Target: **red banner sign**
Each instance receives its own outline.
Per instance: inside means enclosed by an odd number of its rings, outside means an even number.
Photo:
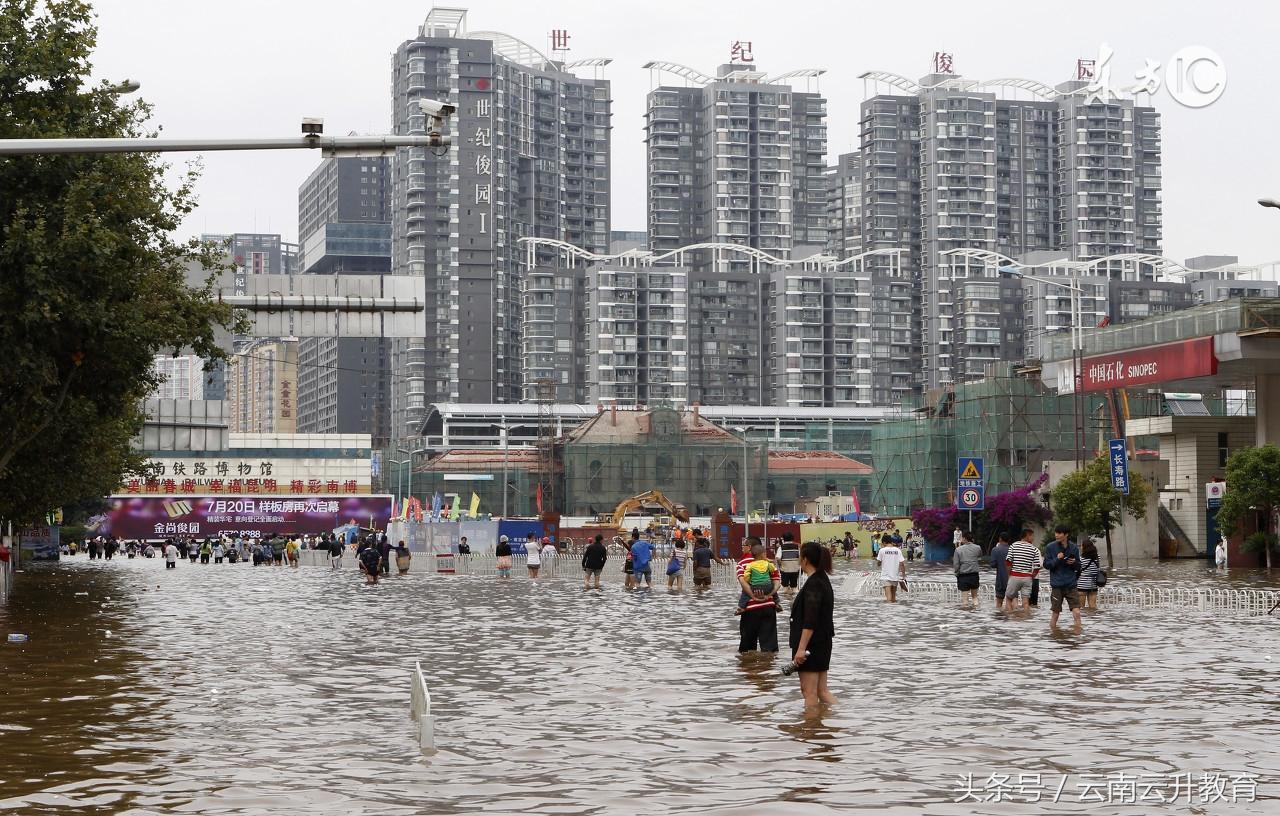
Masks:
[[[1092,392],[1215,375],[1218,362],[1213,353],[1213,337],[1203,337],[1164,345],[1086,357],[1082,362],[1082,392]]]

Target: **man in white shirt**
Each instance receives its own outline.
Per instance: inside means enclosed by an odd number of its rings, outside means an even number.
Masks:
[[[881,578],[885,595],[886,601],[892,603],[896,602],[896,595],[899,583],[905,579],[906,571],[905,560],[900,549],[893,544],[892,538],[888,533],[881,535],[881,545],[876,557],[881,567]]]
[[[178,557],[178,549],[172,541],[169,541],[164,548],[164,554],[166,561],[166,569],[172,569],[176,568],[176,564]]]

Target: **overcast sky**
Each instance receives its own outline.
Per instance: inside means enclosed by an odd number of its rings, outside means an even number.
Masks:
[[[820,89],[828,99],[830,157],[858,147],[857,119],[865,84],[856,76],[871,69],[917,78],[928,72],[933,51],[953,52],[956,72],[968,78],[1027,77],[1051,85],[1071,77],[1077,58],[1094,58],[1103,42],[1112,47],[1112,86],[1126,86],[1147,58],[1164,63],[1186,46],[1206,46],[1221,56],[1229,80],[1224,95],[1207,108],[1188,109],[1175,102],[1163,87],[1153,99],[1163,117],[1164,253],[1178,260],[1199,254],[1235,254],[1248,263],[1280,259],[1280,210],[1263,210],[1255,199],[1280,195],[1280,105],[1276,104],[1275,42],[1280,6],[1261,3],[1124,2],[1043,5],[1023,2],[738,2],[544,0],[538,3],[477,0],[466,5],[470,30],[501,30],[546,51],[549,30],[570,32],[570,58],[609,57],[613,96],[613,229],[645,229],[645,196],[642,124],[650,73],[639,66],[652,59],[679,62],[712,74],[735,40],[752,41],[757,68],[770,74],[809,66],[826,69]],[[324,117],[327,134],[389,132],[391,57],[398,44],[413,37],[432,4],[402,0],[200,0],[97,0],[101,34],[94,75],[142,82],[142,96],[155,105],[155,120],[169,137],[287,136],[297,134],[302,116]],[[320,159],[308,151],[206,154],[198,209],[186,223],[190,232],[277,232],[297,240],[297,188]]]

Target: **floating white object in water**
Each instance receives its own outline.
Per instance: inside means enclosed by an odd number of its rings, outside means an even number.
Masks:
[[[76,592],[75,595],[78,596],[87,596],[89,593],[85,591],[80,591],[82,592]]]
[[[104,636],[107,638],[111,638],[113,633],[109,630],[104,630]]]
[[[23,643],[29,641],[28,635],[20,633],[10,633],[7,638],[8,642],[13,643]]]

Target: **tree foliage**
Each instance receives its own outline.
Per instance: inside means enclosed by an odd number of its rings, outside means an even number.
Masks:
[[[1026,525],[1042,525],[1049,520],[1049,512],[1034,494],[1048,478],[1044,474],[1024,487],[987,497],[984,510],[974,512],[974,540],[986,548],[1002,531],[1016,537]],[[953,506],[918,510],[912,514],[913,526],[930,542],[950,542],[955,526],[967,527],[969,514]]]
[[[1252,513],[1258,513],[1265,519],[1263,533],[1273,533],[1272,520],[1280,503],[1280,449],[1272,443],[1259,447],[1238,449],[1228,458],[1226,471],[1227,487],[1216,520],[1218,528],[1227,534],[1236,531],[1242,522]],[[1271,566],[1271,548],[1258,543],[1257,550],[1265,552],[1267,568]]]
[[[193,208],[194,168],[175,191],[164,184],[165,166],[151,154],[5,156],[0,161],[0,351],[0,517],[22,522],[40,518],[50,508],[109,493],[142,463],[129,444],[143,422],[140,403],[158,384],[153,372],[153,356],[190,347],[208,360],[225,357],[214,339],[217,327],[235,328],[232,310],[211,300],[212,278],[199,290],[185,284],[189,260],[216,271],[222,263],[212,249],[195,241],[176,243],[170,236]],[[89,6],[80,0],[0,0],[0,138],[144,137],[151,108],[141,101],[126,104],[104,83],[91,86],[89,76],[96,35]]]
[[[1151,494],[1151,488],[1143,477],[1133,470],[1129,470],[1130,493],[1126,496],[1114,488],[1111,479],[1111,467],[1109,455],[1104,454],[1091,461],[1084,468],[1064,477],[1052,491],[1052,504],[1054,520],[1071,528],[1075,534],[1102,535],[1106,537],[1109,562],[1111,558],[1110,531],[1121,523],[1121,507],[1132,518],[1140,520],[1146,517],[1146,507]]]

